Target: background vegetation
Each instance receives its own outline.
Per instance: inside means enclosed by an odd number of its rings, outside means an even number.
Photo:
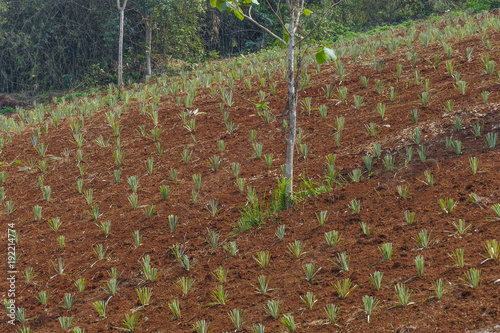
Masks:
[[[36,94],[42,91],[94,86],[115,82],[118,39],[118,11],[114,0],[95,1],[91,0],[7,0],[0,3],[0,92],[20,92]],[[209,7],[209,1],[201,0],[182,1],[174,0],[133,0],[127,5],[124,56],[124,67],[125,82],[141,78],[145,71],[145,33],[147,16],[151,19],[153,26],[153,72],[160,73],[175,71],[198,62],[236,54],[253,52],[270,44],[273,40],[249,22],[241,22],[232,15],[225,15]],[[331,12],[313,37],[317,39],[332,40],[343,34],[362,31],[374,26],[400,23],[410,19],[417,19],[452,9],[479,11],[499,7],[500,0],[391,0],[387,1],[369,0],[345,0]],[[268,26],[278,28],[267,2],[263,1],[253,12],[254,17]],[[323,5],[329,5],[333,0],[310,0],[308,6],[314,13],[306,24],[313,25],[320,15]],[[280,2],[269,0],[273,7]],[[286,14],[285,5],[281,10]],[[183,59],[182,63],[174,59]]]

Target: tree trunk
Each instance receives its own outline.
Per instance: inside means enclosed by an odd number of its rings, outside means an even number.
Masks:
[[[288,45],[288,100],[289,122],[289,132],[287,141],[286,164],[286,169],[285,176],[287,183],[287,191],[291,199],[293,191],[293,173],[294,155],[296,132],[296,119],[297,93],[295,84],[295,52],[294,48],[295,44],[295,32],[296,28],[295,15],[297,15],[295,6],[293,4],[290,8],[290,16],[289,31],[290,33]]]
[[[117,8],[120,12],[120,23],[119,21],[120,27],[119,44],[118,65],[118,86],[120,90],[123,90],[123,65],[122,61],[123,55],[123,50],[124,18],[124,11],[126,7],[127,3],[128,0],[124,0],[124,3],[122,7],[120,4],[120,0],[117,0]]]
[[[147,71],[146,75],[150,76],[152,75],[151,62],[152,40],[152,27],[151,20],[149,15],[147,15],[146,18],[146,40],[147,48],[146,53]]]

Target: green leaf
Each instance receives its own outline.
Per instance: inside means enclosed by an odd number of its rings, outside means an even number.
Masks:
[[[233,12],[236,17],[241,20],[244,20],[244,16],[237,10],[234,10]]]
[[[226,0],[210,0],[211,7],[215,8],[216,7],[221,12],[226,10],[227,8]]]
[[[324,50],[326,57],[331,61],[336,61],[337,59],[337,57],[334,50],[330,48],[326,47],[325,46]]]
[[[223,11],[226,9],[223,7],[227,6],[226,4],[226,0],[210,0],[210,3],[213,8],[215,8],[216,7],[219,11]]]
[[[310,11],[310,10],[306,8],[305,7],[303,11],[306,16],[310,16],[311,13],[312,15],[312,11]]]
[[[327,58],[325,54],[324,48],[320,48],[316,54],[316,61],[318,64],[322,64],[326,62]]]
[[[333,61],[337,60],[337,57],[333,49],[326,47],[320,47],[318,50],[317,54],[316,52],[316,60],[318,64],[322,64],[328,60]]]

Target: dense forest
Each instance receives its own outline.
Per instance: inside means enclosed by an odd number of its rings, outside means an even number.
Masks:
[[[43,91],[82,88],[116,82],[116,76],[119,28],[119,13],[116,0],[5,0],[0,3],[0,92],[37,94]],[[253,52],[272,43],[272,38],[248,21],[241,21],[232,15],[226,15],[211,7],[208,0],[129,0],[125,10],[124,47],[124,82],[130,82],[144,77],[147,73],[146,62],[148,29],[151,37],[152,73],[168,73],[200,62],[243,53]],[[418,19],[452,9],[465,9],[480,10],[498,7],[500,0],[481,1],[449,0],[343,0],[330,10],[312,38],[331,41],[346,33],[362,31],[374,26],[400,23],[410,19]],[[279,25],[269,6],[287,15],[285,1],[267,0],[253,8],[253,17],[277,32]],[[308,27],[314,26],[323,13],[323,8],[330,8],[335,0],[309,0],[307,5],[313,14],[303,23]]]

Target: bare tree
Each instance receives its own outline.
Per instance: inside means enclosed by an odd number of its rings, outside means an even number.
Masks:
[[[151,77],[152,73],[151,62],[152,42],[152,25],[151,18],[149,14],[147,14],[145,19],[146,23],[146,46],[147,44],[146,57],[147,72],[146,75]]]
[[[128,0],[124,0],[123,6],[122,4],[121,6],[121,1],[117,0],[117,9],[119,10],[120,14],[120,28],[119,43],[118,66],[118,86],[121,91],[123,88],[123,46],[124,24],[124,13],[127,3]]]

